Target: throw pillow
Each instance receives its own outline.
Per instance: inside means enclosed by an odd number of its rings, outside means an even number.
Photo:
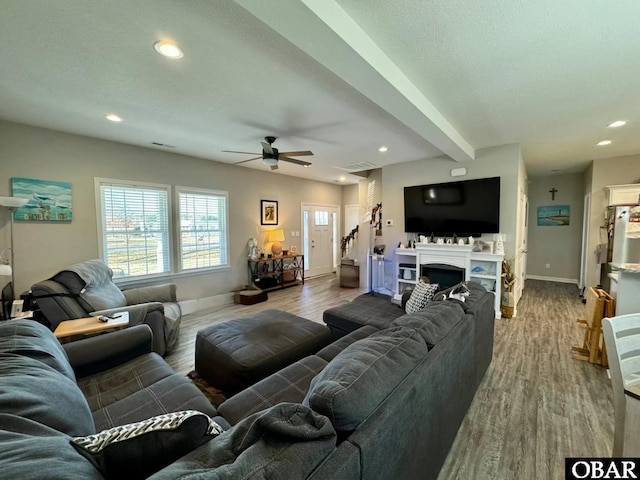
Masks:
[[[427,303],[439,289],[439,284],[435,283],[426,283],[422,281],[419,281],[411,294],[411,295],[405,306],[405,313],[413,313],[422,309],[426,306]]]
[[[329,418],[336,431],[343,432],[353,431],[364,421],[371,416],[407,376],[423,360],[429,349],[417,329],[394,326],[374,333],[349,345],[340,353],[312,380],[307,393],[302,403],[311,407],[314,411]]]
[[[222,427],[201,412],[190,410],[165,414],[139,422],[116,427],[85,437],[76,437],[71,440],[72,445],[95,465],[105,478],[145,478],[223,432]]]

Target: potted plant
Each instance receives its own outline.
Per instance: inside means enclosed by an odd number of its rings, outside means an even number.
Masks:
[[[515,304],[513,290],[516,280],[515,276],[511,268],[511,266],[508,260],[503,260],[502,265],[502,283],[501,306],[502,318],[512,318],[514,310]]]

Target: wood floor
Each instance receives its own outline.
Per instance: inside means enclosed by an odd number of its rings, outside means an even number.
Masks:
[[[469,479],[564,479],[564,457],[610,456],[613,436],[613,412],[611,387],[604,368],[573,359],[570,346],[581,344],[583,333],[575,321],[583,315],[584,308],[575,285],[528,280],[523,297],[518,306],[518,317],[510,319],[496,321],[494,358],[456,438],[438,480]],[[269,293],[269,301],[251,306],[233,305],[202,314],[188,316],[183,321],[179,348],[166,359],[176,370],[185,374],[193,369],[193,344],[197,330],[212,323],[242,316],[267,308],[277,308],[320,322],[325,308],[343,303],[362,293],[356,289],[341,289],[336,278],[332,276],[309,280],[304,286]]]
[[[322,314],[324,310],[333,306],[340,305],[350,300],[365,292],[358,289],[340,288],[338,278],[334,275],[330,275],[306,280],[304,285],[268,292],[268,301],[252,305],[229,305],[214,311],[200,312],[183,317],[178,347],[169,355],[165,359],[177,372],[186,374],[194,369],[194,353],[196,332],[200,329],[215,323],[249,315],[265,309],[279,309],[322,324]]]

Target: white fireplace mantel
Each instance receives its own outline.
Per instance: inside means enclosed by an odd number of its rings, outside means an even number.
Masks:
[[[501,297],[501,271],[503,255],[484,252],[472,252],[473,246],[468,244],[463,245],[451,244],[417,243],[414,249],[396,249],[396,299],[400,299],[402,288],[415,284],[420,274],[422,266],[438,264],[457,267],[463,269],[465,281],[473,280],[482,284],[488,289],[495,292],[495,305],[496,319],[501,317],[500,309]],[[406,268],[414,262],[415,268]]]
[[[470,279],[472,245],[438,244],[416,244],[417,262],[418,266],[433,264],[442,264],[454,266],[465,270],[465,281]]]

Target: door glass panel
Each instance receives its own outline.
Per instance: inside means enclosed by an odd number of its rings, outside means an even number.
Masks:
[[[310,255],[309,240],[309,211],[304,209],[303,214],[303,239],[304,265],[304,270],[309,270],[309,259]]]
[[[329,212],[325,211],[315,211],[315,225],[318,226],[325,226],[329,225]]]
[[[338,251],[336,239],[338,238],[338,218],[336,212],[332,212],[331,216],[333,229],[332,230],[332,248],[333,266],[335,267],[339,262]]]

